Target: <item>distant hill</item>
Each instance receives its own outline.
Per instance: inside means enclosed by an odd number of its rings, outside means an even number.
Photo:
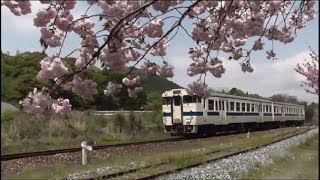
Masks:
[[[141,79],[142,87],[147,91],[158,91],[162,93],[163,92],[172,89],[177,88],[181,88],[181,86],[165,78],[159,76],[155,74],[146,74],[141,71],[143,70],[137,69],[135,68],[133,71],[134,74],[139,75]]]
[[[108,97],[103,94],[103,91],[106,87],[108,82],[115,80],[120,83],[124,75],[124,74],[114,72],[107,70],[103,70],[96,67],[87,75],[96,82],[97,81],[99,94],[95,96],[95,100],[91,101],[84,100],[80,97],[70,92],[61,90],[56,91],[55,96],[57,97],[61,96],[70,99],[73,106],[73,108],[81,110],[93,108],[100,110],[132,109],[139,109],[142,105],[147,103],[147,93],[159,94],[161,99],[161,93],[166,90],[174,88],[180,88],[180,86],[171,81],[167,80],[167,79],[154,74],[144,74],[141,70],[134,68],[132,72],[135,75],[140,75],[142,84],[145,91],[141,93],[137,99],[128,98],[127,92],[125,88],[117,95],[113,97]],[[50,87],[55,83],[47,83],[47,84],[40,82],[35,78],[40,68],[39,62],[48,55],[42,52],[26,52],[11,56],[7,54],[1,53],[1,100],[12,104],[16,104],[28,94],[35,87],[42,88],[43,86]],[[72,72],[76,67],[74,66],[75,58],[64,59],[66,65]]]

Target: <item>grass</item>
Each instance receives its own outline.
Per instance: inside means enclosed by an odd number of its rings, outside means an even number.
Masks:
[[[56,168],[26,168],[20,171],[20,175],[9,174],[4,172],[2,174],[2,178],[36,178],[40,179],[57,178],[61,178],[73,173],[87,171],[89,170],[95,172],[96,169],[100,167],[107,167],[124,166],[123,170],[131,168],[127,165],[131,162],[148,162],[152,164],[157,164],[161,162],[170,162],[167,164],[146,169],[142,169],[136,173],[128,175],[126,179],[132,179],[143,176],[146,174],[152,174],[161,171],[182,167],[207,160],[215,157],[219,157],[227,153],[233,152],[242,149],[246,149],[251,146],[254,146],[258,144],[270,142],[279,137],[281,134],[289,132],[295,132],[304,130],[304,128],[284,128],[282,129],[277,129],[266,131],[252,132],[250,138],[246,138],[245,133],[241,136],[224,136],[218,137],[213,141],[209,138],[204,138],[192,143],[186,145],[182,147],[178,145],[168,145],[155,151],[147,150],[143,152],[137,152],[133,151],[123,156],[118,156],[108,157],[91,161],[87,166],[83,166],[76,164],[63,164]],[[224,149],[221,152],[207,155],[207,153],[215,151],[219,149]]]
[[[40,151],[55,149],[79,147],[82,141],[94,140],[99,145],[132,142],[168,138],[171,136],[163,133],[161,122],[161,113],[154,112],[148,114],[138,113],[134,114],[134,122],[130,121],[129,117],[119,114],[115,116],[94,116],[87,112],[73,111],[65,117],[54,116],[44,119],[35,119],[24,113],[18,113],[14,116],[2,119],[1,124],[1,154],[9,154],[25,152]]]
[[[244,179],[319,179],[319,172],[318,174],[319,167],[318,165],[319,161],[319,138],[317,134],[304,143],[295,147],[291,148],[289,152],[291,153],[289,156],[283,157],[276,156],[272,158],[273,162],[272,164],[266,166],[262,166],[261,164],[257,167],[250,169],[246,175],[241,178]]]

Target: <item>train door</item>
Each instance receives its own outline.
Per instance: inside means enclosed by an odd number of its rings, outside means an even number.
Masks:
[[[219,111],[221,119],[221,124],[227,124],[226,119],[226,99],[222,99],[220,98],[218,102],[219,106]]]
[[[182,124],[182,111],[183,113],[182,104],[182,100],[181,96],[173,96],[172,107],[173,107],[172,110],[172,120],[173,124]]]
[[[259,103],[259,110],[258,108],[259,112],[259,115],[261,119],[260,120],[261,123],[265,122],[264,121],[263,117],[264,109],[264,105],[261,103]]]

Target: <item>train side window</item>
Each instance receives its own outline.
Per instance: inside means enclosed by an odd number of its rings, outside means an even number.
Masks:
[[[242,111],[245,112],[246,108],[245,107],[245,103],[242,103]]]
[[[215,110],[218,111],[219,110],[218,106],[218,102],[219,101],[215,100]]]
[[[172,98],[170,97],[163,97],[162,100],[162,104],[165,105],[171,105]]]
[[[229,102],[226,102],[226,111],[229,111]]]
[[[250,112],[250,103],[248,103],[246,104],[247,108],[247,112]]]
[[[240,111],[240,102],[236,102],[236,111]]]
[[[230,102],[230,111],[234,111],[234,102]]]
[[[224,104],[225,104],[223,100],[222,102],[222,109],[224,112]]]
[[[208,109],[210,110],[214,110],[214,101],[212,100],[208,100]]]
[[[183,97],[183,103],[193,103],[193,100],[191,96],[186,95],[184,96]]]
[[[255,112],[255,104],[251,104],[251,112]]]
[[[268,105],[266,105],[266,112],[270,111],[269,110]]]
[[[201,99],[203,99],[199,96],[194,96],[194,97],[196,101],[194,102],[201,103]]]

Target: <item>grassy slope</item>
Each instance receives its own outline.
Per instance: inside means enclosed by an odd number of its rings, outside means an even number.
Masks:
[[[291,156],[283,157],[284,158],[278,157],[273,158],[274,163],[270,165],[249,170],[249,173],[242,179],[319,179],[319,139],[318,135],[311,138],[304,143],[298,146],[292,148],[290,151],[292,153]]]

